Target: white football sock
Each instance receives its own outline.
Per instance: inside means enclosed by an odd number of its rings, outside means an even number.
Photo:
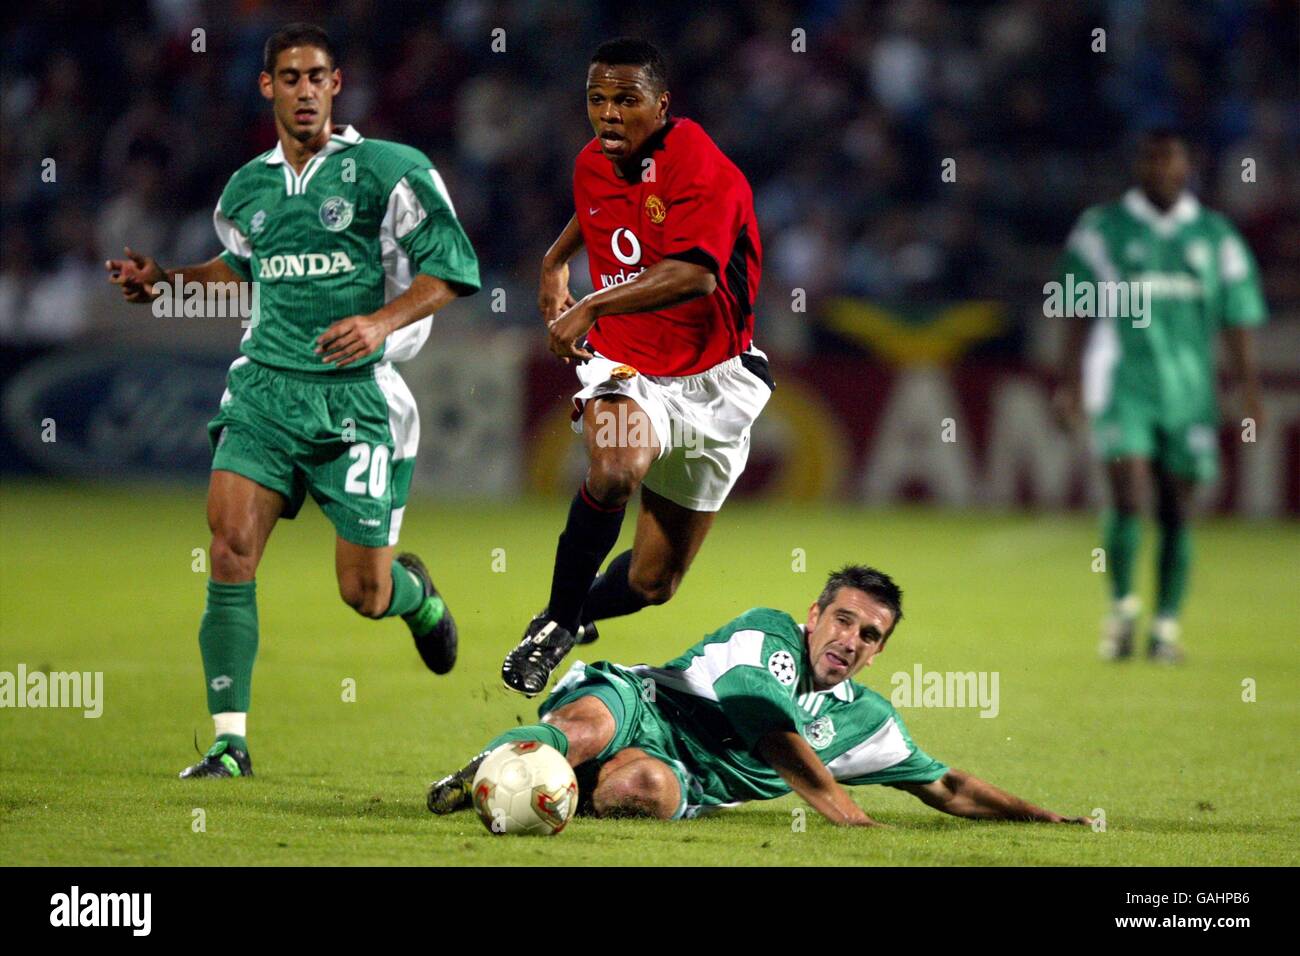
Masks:
[[[1112,607],[1112,613],[1117,617],[1127,621],[1135,619],[1141,613],[1141,600],[1136,594],[1130,594],[1123,598],[1114,601]]]
[[[1175,643],[1180,639],[1180,626],[1177,618],[1170,616],[1157,616],[1152,623],[1152,634],[1159,640],[1164,642]]]
[[[246,722],[247,714],[243,712],[224,712],[213,715],[216,736],[228,734],[246,738]]]

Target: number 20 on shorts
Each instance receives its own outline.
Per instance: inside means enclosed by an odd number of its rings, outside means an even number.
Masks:
[[[349,450],[349,455],[354,461],[346,473],[344,489],[348,494],[365,495],[378,499],[384,495],[387,483],[388,471],[389,449],[383,445],[372,448],[364,443],[356,443]]]

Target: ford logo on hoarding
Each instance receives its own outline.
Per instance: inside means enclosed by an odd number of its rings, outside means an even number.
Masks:
[[[226,362],[200,355],[149,353],[116,356],[80,351],[50,354],[30,363],[8,380],[0,404],[7,444],[16,447],[38,469],[56,473],[141,478],[191,477],[205,475],[211,463],[205,423],[215,415],[224,386]]]

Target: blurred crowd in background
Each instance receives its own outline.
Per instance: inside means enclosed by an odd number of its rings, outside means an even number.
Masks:
[[[19,342],[62,339],[90,324],[108,292],[101,262],[129,244],[169,265],[204,260],[220,251],[210,221],[215,200],[234,169],[276,142],[270,112],[256,87],[264,39],[285,22],[302,18],[325,26],[339,46],[344,85],[334,118],[368,136],[407,142],[427,152],[442,173],[481,259],[485,287],[507,289],[507,312],[476,311],[475,321],[531,323],[539,257],[570,217],[572,159],[589,136],[582,88],[590,52],[601,40],[629,32],[658,43],[668,59],[674,113],[698,119],[747,175],[754,187],[766,254],[760,341],[804,348],[821,307],[836,295],[899,304],[993,299],[1009,303],[1017,325],[1031,321],[1070,225],[1086,206],[1118,196],[1129,185],[1134,135],[1146,126],[1171,125],[1186,131],[1194,148],[1197,193],[1236,222],[1260,260],[1274,316],[1300,312],[1300,101],[1297,91],[1300,20],[1294,0],[1181,2],[1024,0],[948,3],[935,0],[610,4],[586,0],[282,3],[155,0],[133,5],[105,2],[13,4],[3,14],[0,168],[0,339]],[[790,312],[794,287],[808,294],[808,314]],[[1242,159],[1255,160],[1256,182],[1242,182]],[[955,159],[956,182],[941,181],[942,162]]]

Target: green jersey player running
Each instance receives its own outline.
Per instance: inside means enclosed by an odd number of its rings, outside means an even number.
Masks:
[[[336,528],[335,565],[341,596],[365,618],[402,617],[426,665],[437,674],[451,670],[457,651],[456,625],[422,562],[411,553],[394,556],[418,444],[418,414],[411,394],[391,363],[412,357],[428,336],[432,313],[479,288],[478,264],[438,174],[424,154],[407,146],[364,138],[351,127],[333,127],[330,107],[343,82],[329,38],[317,27],[295,23],[272,35],[267,42],[259,91],[272,105],[279,143],[235,172],[222,194],[213,219],[225,252],[206,263],[164,271],[153,259],[127,250],[127,259],[108,261],[111,279],[132,303],[158,297],[164,283],[255,283],[253,315],[209,433],[214,452],[206,512],[211,530],[211,577],[198,639],[217,740],[201,761],[181,773],[182,778],[251,776],[246,733],[253,667],[259,640],[254,574],[277,520],[294,517],[309,492]]]
[[[908,791],[936,810],[963,817],[1087,824],[1088,817],[1064,817],[1031,804],[927,755],[914,744],[899,714],[884,697],[850,679],[881,652],[902,615],[900,590],[886,574],[863,566],[848,566],[832,574],[801,625],[785,612],[763,608],[749,609],[662,667],[575,663],[538,710],[542,722],[509,730],[490,742],[482,755],[430,787],[427,802],[433,813],[445,814],[470,806],[472,779],[483,758],[496,747],[511,741],[541,741],[565,755],[580,779],[580,809],[600,815],[634,815],[677,820],[722,807],[796,793],[835,824],[877,827],[843,787],[879,783]]]
[[[1153,485],[1159,530],[1156,603],[1147,646],[1148,658],[1169,664],[1182,661],[1179,616],[1187,590],[1192,554],[1188,520],[1195,487],[1217,476],[1218,430],[1214,349],[1221,330],[1243,393],[1243,413],[1257,429],[1263,421],[1251,329],[1265,321],[1266,311],[1256,265],[1247,246],[1225,217],[1203,207],[1187,189],[1191,166],[1183,138],[1163,130],[1146,133],[1140,141],[1136,169],[1138,185],[1117,201],[1086,210],[1069,238],[1061,267],[1065,289],[1092,287],[1099,307],[1107,284],[1123,283],[1139,293],[1143,313],[1070,321],[1056,406],[1064,421],[1078,423],[1085,408],[1092,419],[1094,444],[1105,463],[1111,497],[1103,535],[1112,606],[1103,623],[1102,657],[1118,660],[1130,657],[1141,604],[1133,588],[1144,499]]]

